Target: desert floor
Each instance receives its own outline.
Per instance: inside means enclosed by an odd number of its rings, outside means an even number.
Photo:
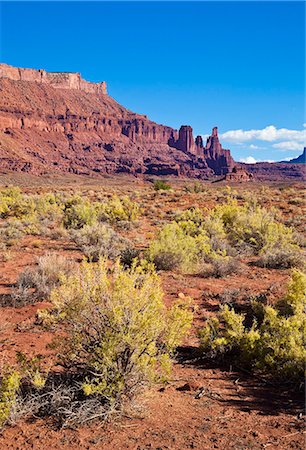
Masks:
[[[272,304],[281,297],[289,277],[289,270],[258,268],[252,264],[252,257],[242,260],[242,269],[239,273],[216,279],[165,271],[160,272],[166,305],[170,303],[181,293],[192,297],[197,306],[192,332],[178,352],[171,377],[167,384],[155,386],[138,398],[134,408],[123,417],[116,418],[110,423],[94,423],[75,429],[57,429],[52,422],[35,419],[19,422],[0,431],[0,449],[156,449],[173,449],[180,450],[192,448],[203,449],[303,449],[305,442],[302,414],[303,410],[303,395],[299,390],[290,391],[268,379],[253,375],[236,367],[234,362],[220,367],[213,362],[199,358],[197,331],[203,324],[206,318],[216,313],[225,297],[230,295],[243,311],[248,307],[249,298],[262,295]],[[100,179],[91,179],[73,176],[34,177],[29,175],[0,175],[0,186],[19,185],[24,193],[37,193],[54,191],[80,192],[94,199],[99,194],[110,196],[115,193],[119,195],[128,195],[140,202],[142,210],[137,226],[121,232],[140,249],[144,249],[160,227],[171,219],[175,212],[194,206],[211,208],[225,197],[227,190],[223,183],[202,182],[202,192],[194,192],[185,188],[193,185],[194,181],[169,179],[172,190],[155,192],[150,181],[121,177],[107,177]],[[82,260],[82,253],[69,241],[42,236],[25,235],[0,254],[0,346],[2,355],[9,361],[15,361],[16,350],[31,354],[53,355],[47,345],[54,336],[36,323],[36,311],[49,305],[43,298],[37,303],[16,307],[12,304],[10,295],[20,273],[28,266],[34,266],[37,257],[48,252],[56,252],[76,261]],[[230,185],[241,201],[248,195],[256,196],[261,206],[278,208],[285,223],[302,233],[305,208],[301,184],[295,182],[267,184],[254,182],[245,184]]]

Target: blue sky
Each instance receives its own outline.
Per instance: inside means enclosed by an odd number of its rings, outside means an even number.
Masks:
[[[251,157],[257,160],[280,160],[301,154],[306,134],[304,105],[305,77],[305,2],[267,2],[222,2],[2,2],[1,7],[1,35],[0,58],[2,62],[22,67],[42,68],[52,71],[77,71],[90,81],[107,80],[109,93],[119,102],[133,111],[146,114],[154,121],[178,128],[182,124],[191,124],[195,134],[207,135],[213,126],[218,126],[224,147],[231,148],[235,160]]]

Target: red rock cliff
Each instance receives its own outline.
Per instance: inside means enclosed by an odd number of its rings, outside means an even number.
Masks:
[[[198,137],[194,140],[191,126],[182,126],[179,132],[173,128],[151,122],[146,116],[133,113],[120,105],[106,93],[106,83],[91,83],[82,79],[79,73],[49,73],[43,70],[22,69],[0,64],[0,168],[5,169],[27,171],[39,174],[52,171],[70,172],[87,174],[124,172],[183,175],[204,178],[209,177],[217,173],[225,173],[232,163],[229,152],[214,142],[212,149],[208,151],[208,143],[204,149],[202,137]]]
[[[55,88],[64,89],[75,89],[96,94],[107,94],[106,82],[94,83],[82,79],[80,73],[64,72],[47,72],[42,69],[39,70],[23,68],[18,68],[4,64],[0,64],[0,78],[7,78],[16,81],[30,81],[38,83],[47,84]]]
[[[228,149],[223,149],[218,136],[218,128],[214,127],[211,135],[207,140],[206,145],[204,149],[204,157],[209,167],[218,175],[226,174],[233,169],[235,163]]]

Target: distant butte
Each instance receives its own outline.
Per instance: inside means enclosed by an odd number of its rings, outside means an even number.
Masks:
[[[205,145],[201,136],[193,137],[193,129],[185,124],[178,130],[150,121],[146,116],[134,113],[123,107],[108,95],[105,81],[94,83],[84,80],[79,73],[63,72],[47,72],[42,69],[38,70],[18,68],[0,63],[0,170],[28,172],[38,175],[53,172],[68,172],[88,175],[126,173],[135,175],[144,174],[184,176],[205,179],[230,173],[236,165],[229,150],[223,149],[219,140],[217,127],[213,128],[212,133]],[[290,170],[295,174],[295,169]]]

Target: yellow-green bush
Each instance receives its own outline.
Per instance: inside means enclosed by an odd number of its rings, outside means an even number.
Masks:
[[[225,239],[225,232],[219,219],[213,220],[209,218],[207,221],[200,208],[193,208],[183,212],[177,216],[175,221],[164,226],[159,233],[156,239],[151,242],[148,251],[148,257],[156,266],[159,269],[169,270],[177,268],[185,272],[201,272],[203,267],[203,263],[208,263],[211,265],[230,268],[232,261],[227,254],[227,247]],[[221,271],[215,270],[211,272],[211,276],[220,276]]]
[[[62,219],[63,213],[64,204],[62,202],[60,198],[52,193],[47,193],[42,195],[35,197],[35,212],[39,220],[42,221],[48,220],[53,222],[55,221],[59,221]]]
[[[0,384],[0,428],[5,424],[10,417],[12,410],[16,404],[17,394],[20,384],[20,380],[21,380],[19,372],[15,370],[8,371],[7,370],[1,375],[2,377]]]
[[[179,268],[184,271],[195,271],[200,264],[200,272],[216,276],[223,276],[234,271],[238,268],[235,260],[231,258],[241,251],[260,255],[259,265],[278,268],[302,267],[302,255],[292,230],[276,220],[276,214],[274,210],[269,211],[257,205],[255,201],[248,200],[242,207],[231,195],[226,203],[217,206],[210,211],[192,208],[182,212],[175,217],[175,221],[165,226],[160,232],[156,240],[151,243],[148,254],[150,260],[155,262],[158,268],[168,269]]]
[[[115,195],[105,203],[96,204],[98,219],[101,221],[105,221],[111,224],[115,224],[119,222],[129,221],[136,221],[140,213],[140,208],[138,203],[134,202],[127,196],[121,197],[121,198]]]
[[[39,314],[46,324],[52,325],[63,324],[67,335],[56,344],[66,367],[78,368],[84,374],[83,389],[86,395],[96,394],[111,402],[124,397],[131,397],[139,387],[150,381],[162,378],[166,375],[170,365],[170,357],[176,346],[180,344],[191,324],[192,318],[188,301],[176,305],[168,311],[163,302],[163,296],[158,277],[150,265],[145,268],[133,265],[131,269],[125,270],[117,263],[113,268],[108,270],[105,262],[101,260],[98,264],[83,263],[78,273],[66,279],[61,286],[53,291],[51,295],[52,308],[50,312],[43,311]]]
[[[261,251],[265,251],[272,248],[276,245],[281,246],[293,245],[293,234],[292,230],[281,223],[276,221],[275,212],[272,210],[269,211],[253,202],[248,202],[243,205],[238,205],[236,200],[231,199],[227,203],[215,207],[210,214],[210,218],[216,218],[222,221],[224,226],[228,241],[232,245],[236,247],[246,246],[256,254]]]
[[[186,234],[192,236],[196,236],[202,231],[205,220],[203,212],[200,208],[192,208],[187,210],[186,210],[176,216],[175,220],[180,226],[185,233]]]
[[[155,191],[164,190],[170,190],[171,188],[171,186],[162,180],[157,180],[153,182],[154,189]]]
[[[184,229],[174,221],[173,223],[164,226],[156,239],[152,241],[148,250],[148,259],[153,262],[158,269],[170,270],[177,268],[187,272],[192,271],[198,262],[200,250],[200,240],[190,235],[185,233]],[[202,244],[202,248],[208,246],[205,238]]]
[[[31,197],[24,195],[18,187],[8,187],[0,190],[0,217],[5,218],[10,217],[14,217],[20,219],[26,216],[30,216],[34,213],[35,205],[33,200]]]
[[[303,380],[306,360],[306,350],[304,344],[306,332],[305,304],[306,296],[306,275],[299,271],[293,271],[291,279],[288,285],[286,297],[275,307],[255,304],[253,312],[253,320],[251,324],[247,324],[245,315],[237,313],[226,305],[222,308],[218,318],[210,319],[200,333],[201,345],[204,352],[211,351],[215,353],[234,358],[236,362],[249,368],[260,370],[275,377],[290,380]]]
[[[91,203],[89,199],[85,199],[77,195],[76,195],[66,201],[64,205],[64,212],[63,223],[66,228],[79,229],[86,225],[92,225],[97,222],[97,217],[95,205]]]

